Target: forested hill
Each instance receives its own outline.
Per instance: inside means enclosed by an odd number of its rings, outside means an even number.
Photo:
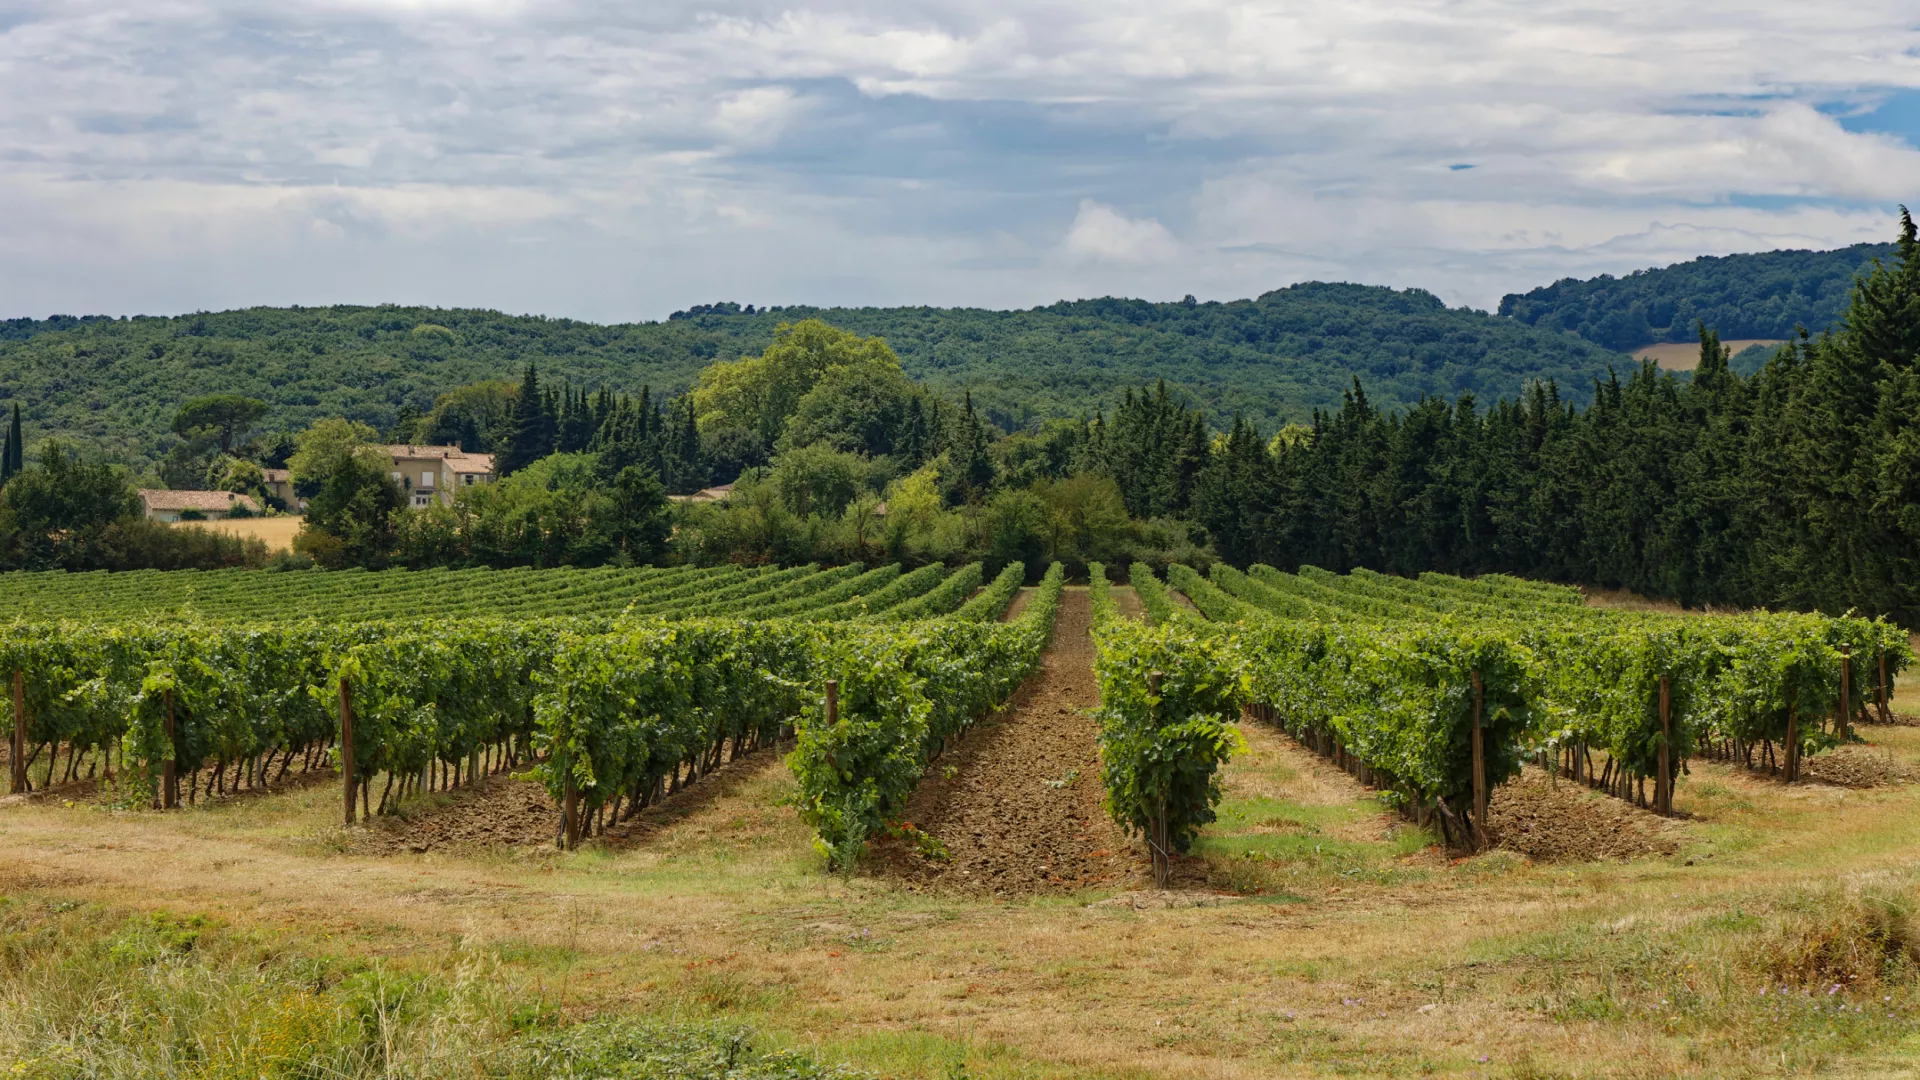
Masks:
[[[1700,258],[1663,268],[1640,271],[1619,279],[1609,275],[1583,280],[1568,278],[1523,294],[1508,294],[1502,301],[1498,313],[1542,329],[1568,331],[1609,348],[1623,351],[1658,342],[1696,342],[1700,322],[1726,339],[1789,339],[1800,325],[1817,334],[1835,324],[1847,306],[1855,277],[1869,270],[1874,259],[1890,259],[1896,250],[1892,244],[1861,244],[1830,251],[1789,250]]]
[[[22,401],[31,437],[73,435],[135,463],[156,458],[172,441],[166,430],[181,402],[198,395],[228,391],[262,399],[272,405],[268,428],[297,428],[321,416],[348,416],[385,428],[404,405],[424,410],[449,388],[488,378],[514,379],[529,360],[546,376],[592,387],[682,389],[709,362],[761,351],[779,323],[812,316],[892,344],[910,374],[938,386],[973,389],[975,401],[1003,428],[1116,403],[1123,390],[1162,378],[1193,395],[1223,427],[1230,412],[1241,410],[1267,428],[1337,403],[1357,375],[1376,404],[1391,406],[1470,391],[1485,399],[1517,395],[1530,379],[1554,378],[1576,399],[1621,356],[1583,340],[1466,309],[1449,309],[1425,291],[1309,283],[1230,303],[1159,303],[1111,299],[1069,302],[1026,311],[922,308],[774,309],[709,304],[658,323],[603,325],[477,310],[396,307],[264,308],[169,317],[20,320],[0,324],[0,398]]]

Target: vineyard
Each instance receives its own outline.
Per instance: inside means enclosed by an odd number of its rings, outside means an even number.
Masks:
[[[1471,581],[1431,573],[1412,581],[1359,570],[1345,577],[1307,566],[1294,575],[1257,565],[1245,573],[1217,564],[1208,577],[1176,564],[1163,582],[1139,564],[1129,574],[1151,625],[1118,618],[1108,597],[1103,567],[1093,568],[1107,778],[1117,816],[1148,837],[1158,877],[1173,852],[1187,849],[1219,798],[1217,771],[1232,747],[1230,726],[1244,708],[1355,775],[1459,847],[1485,847],[1488,793],[1530,762],[1665,815],[1672,813],[1674,787],[1690,758],[1710,755],[1798,780],[1803,757],[1845,743],[1871,707],[1885,720],[1894,678],[1914,660],[1906,632],[1883,621],[1805,614],[1669,615],[1590,609],[1576,590],[1492,575]]]
[[[799,809],[835,862],[848,860],[893,817],[928,757],[1007,696],[1039,659],[1064,577],[1055,564],[1019,617],[1001,622],[1026,573],[1017,562],[983,585],[982,566],[667,569],[255,574],[251,572],[9,575],[0,579],[18,616],[0,635],[0,669],[11,673],[10,789],[22,793],[79,780],[101,780],[163,809],[274,783],[296,770],[339,769],[348,824],[392,811],[413,792],[455,787],[504,770],[523,769],[542,781],[562,809],[561,838],[569,846],[694,781],[724,760],[791,734],[798,740],[791,764],[806,794]]]
[[[372,1076],[398,1003],[489,1039],[534,1040],[552,1068],[512,1075],[619,1075],[641,1050],[608,1043],[606,1061],[540,1042],[572,1012],[764,1024],[779,1047],[844,1057],[885,1076],[1641,1075],[1813,1075],[1866,1052],[1914,1045],[1920,728],[1881,724],[1912,654],[1905,634],[1873,620],[1793,614],[1667,614],[1595,608],[1576,590],[1514,579],[1131,565],[1121,586],[1096,564],[1084,589],[1020,566],[932,566],[0,576],[17,616],[0,627],[14,795],[0,812],[0,932],[9,936],[0,1044],[33,1075],[82,1075],[103,1013],[134,1032],[158,1014],[193,1036],[165,1048],[223,1075],[274,1073],[284,1055],[315,1075]],[[157,986],[201,996],[218,957],[232,966],[217,1010],[154,995]],[[319,1058],[298,1041],[321,1026],[375,1056]],[[1831,767],[1885,759],[1883,779],[1843,787]],[[478,1076],[496,1057],[408,1073]],[[716,1077],[741,1044],[716,1027]],[[291,981],[262,986],[275,956]]]

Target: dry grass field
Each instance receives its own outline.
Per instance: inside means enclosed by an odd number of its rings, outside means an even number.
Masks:
[[[179,523],[185,525],[195,525],[215,531],[242,537],[258,538],[265,542],[270,551],[290,550],[294,536],[299,532],[304,518],[296,515],[284,515],[276,517],[264,517]]]
[[[774,753],[753,754],[679,796],[631,831],[565,854],[543,843],[478,846],[437,825],[495,794],[429,797],[386,843],[366,843],[338,825],[337,791],[316,785],[165,814],[80,802],[0,800],[0,1056],[24,1076],[266,1076],[289,1040],[353,1039],[373,1064],[338,1076],[550,1075],[501,1056],[539,1031],[627,1019],[745,1025],[767,1044],[887,1076],[920,1078],[1609,1077],[1915,1076],[1920,1068],[1914,965],[1920,958],[1920,785],[1788,785],[1726,765],[1695,761],[1678,786],[1676,823],[1531,772],[1528,798],[1558,800],[1571,840],[1450,858],[1344,772],[1247,720],[1244,747],[1227,768],[1219,814],[1166,893],[1151,891],[1137,845],[1117,878],[1091,888],[999,894],[934,887],[880,863],[850,876],[829,875],[790,805],[797,786]],[[1872,754],[1920,768],[1920,728],[1872,727]],[[1581,852],[1626,824],[1654,839],[1626,857],[1590,859]],[[163,1061],[124,1048],[155,1043],[199,1049]],[[1525,806],[1496,799],[1496,819],[1525,828]],[[775,1076],[716,1072],[581,1072],[567,1075]]]
[[[1634,359],[1653,359],[1661,369],[1672,371],[1691,371],[1697,366],[1700,346],[1696,343],[1662,343],[1642,347],[1633,351]],[[1732,355],[1752,346],[1773,346],[1783,343],[1777,340],[1765,339],[1740,339],[1723,341],[1723,345]]]

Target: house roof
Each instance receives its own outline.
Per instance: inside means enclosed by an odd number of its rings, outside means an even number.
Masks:
[[[290,481],[290,470],[286,469],[262,468],[263,480],[268,483],[282,483]]]
[[[147,489],[139,489],[139,496],[150,511],[182,511],[191,510],[217,512],[225,512],[237,505],[244,505],[251,510],[257,511],[261,508],[251,496],[218,491]]]
[[[733,487],[733,482],[710,487],[689,495],[670,495],[669,500],[691,503],[704,503],[722,501],[729,496]]]
[[[444,459],[455,473],[481,473],[490,474],[494,471],[492,455],[466,452],[456,446],[405,444],[389,444],[385,448],[391,458],[397,460]]]

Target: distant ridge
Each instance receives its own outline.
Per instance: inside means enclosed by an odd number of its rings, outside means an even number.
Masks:
[[[1725,339],[1787,339],[1801,326],[1816,334],[1835,324],[1847,306],[1855,276],[1865,272],[1875,258],[1892,258],[1893,244],[1862,244],[1828,251],[1789,250],[1699,258],[1667,267],[1639,271],[1625,277],[1568,278],[1521,294],[1508,294],[1500,303],[1499,314],[1542,329],[1571,332],[1612,350],[1631,351],[1655,343],[1695,341],[1701,322]]]
[[[955,392],[962,388],[1004,429],[1115,405],[1126,390],[1163,379],[1204,406],[1222,428],[1240,411],[1267,429],[1337,404],[1358,377],[1372,401],[1384,406],[1408,405],[1425,395],[1517,396],[1532,379],[1554,379],[1577,401],[1621,356],[1579,338],[1444,304],[1425,290],[1311,282],[1232,302],[1156,302],[1114,298],[1072,301],[1021,311],[919,307],[758,309],[730,303],[702,305],[660,322],[607,325],[481,310],[390,306],[251,309],[161,317],[18,320],[0,324],[0,400],[20,399],[32,442],[53,434],[77,438],[137,466],[155,460],[175,441],[167,428],[180,401],[223,391],[265,399],[272,407],[267,427],[297,429],[322,416],[348,416],[385,429],[403,407],[426,410],[441,392],[482,379],[514,379],[531,362],[548,378],[591,387],[678,392],[709,362],[763,350],[780,322],[816,316],[852,331],[887,338],[912,376]]]

